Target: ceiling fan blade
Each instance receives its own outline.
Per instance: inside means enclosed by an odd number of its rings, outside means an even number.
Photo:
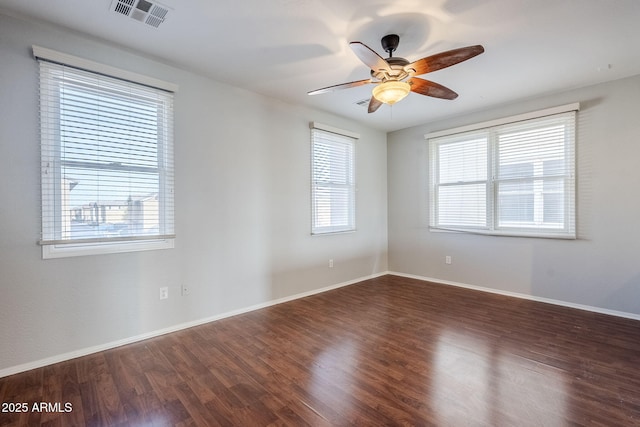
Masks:
[[[437,83],[419,78],[413,77],[408,82],[411,86],[411,91],[420,94],[428,96],[433,97],[450,100],[457,98],[458,94],[450,89]]]
[[[372,95],[368,108],[368,113],[372,113],[376,111],[382,104],[383,103],[379,101],[374,97]]]
[[[354,41],[355,42],[350,42],[350,46],[358,58],[369,67],[376,72],[380,70],[391,71],[388,63],[379,55],[373,50],[366,45],[360,42]]]
[[[331,92],[338,90],[364,85],[372,82],[371,79],[366,79],[364,80],[354,81],[352,82],[334,85],[327,87],[308,92],[308,95],[314,95]]]
[[[483,46],[479,45],[475,45],[451,50],[443,52],[417,60],[407,66],[416,70],[415,75],[421,75],[448,67],[472,58],[484,52]]]

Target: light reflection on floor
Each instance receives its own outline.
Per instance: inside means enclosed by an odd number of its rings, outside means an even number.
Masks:
[[[474,331],[443,330],[437,342],[433,362],[434,368],[431,387],[432,407],[436,412],[434,416],[438,421],[438,425],[462,426],[477,425],[559,426],[564,425],[566,408],[566,387],[568,379],[565,371],[518,356],[501,347],[498,337],[474,336]],[[470,419],[468,414],[474,414],[474,419]],[[460,390],[464,390],[464,395],[460,395]]]
[[[317,402],[329,403],[331,411],[327,411],[316,403],[312,402],[302,402],[327,420],[324,415],[335,414],[349,414],[353,409],[352,397],[355,391],[352,373],[356,370],[359,357],[359,350],[351,339],[340,337],[330,346],[317,355],[311,366],[311,378],[308,386],[309,394]]]

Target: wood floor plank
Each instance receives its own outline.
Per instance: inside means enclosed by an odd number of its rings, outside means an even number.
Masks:
[[[513,426],[565,425],[614,426],[640,426],[640,322],[541,303],[392,276],[382,277],[118,348],[0,379],[1,402],[70,403],[74,411],[35,411],[0,413],[0,426],[340,426],[344,425]]]

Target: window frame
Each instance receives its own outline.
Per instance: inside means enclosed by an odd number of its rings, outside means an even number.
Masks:
[[[504,236],[577,239],[576,224],[576,134],[578,103],[574,103],[530,113],[428,134],[424,135],[428,143],[429,183],[429,228],[433,231],[445,231]],[[467,184],[466,180],[444,184],[440,182],[441,172],[439,168],[438,150],[442,146],[471,140],[479,135],[485,135],[487,148],[486,161],[485,215],[486,221],[484,226],[444,225],[440,222],[441,211],[438,203],[442,186],[459,186]],[[500,143],[498,137],[502,132],[518,127],[521,132],[529,125],[533,128],[555,119],[570,127],[564,129],[565,135],[563,146],[563,173],[554,175],[534,174],[524,177],[509,178],[497,175],[500,164]],[[509,225],[501,221],[500,209],[506,198],[500,195],[500,186],[510,182],[515,183],[523,183],[532,182],[533,220],[519,224],[514,223]],[[540,202],[542,196],[563,193],[562,203],[559,209],[563,219],[560,226],[551,226],[552,221],[539,220],[544,213],[544,199]],[[544,189],[545,182],[562,182],[561,189],[557,193]],[[514,193],[521,196],[527,193],[520,190]]]
[[[311,142],[310,146],[311,204],[311,235],[321,235],[356,232],[356,141],[360,138],[359,134],[311,121],[310,126]],[[345,169],[344,182],[333,182],[329,180],[318,180],[316,156],[316,134],[320,139],[323,134],[323,139],[334,138],[331,143],[337,146],[342,144],[348,147],[342,160],[345,164],[340,165]],[[318,222],[319,214],[319,209],[317,193],[319,187],[327,187],[335,189],[347,189],[347,198],[341,208],[346,210],[346,223],[323,225]],[[334,219],[332,215],[330,221]]]
[[[40,67],[41,97],[40,101],[41,129],[42,236],[40,242],[43,259],[164,249],[174,248],[174,202],[173,139],[173,93],[178,90],[176,85],[41,47],[33,46],[34,58],[43,63]],[[131,86],[133,92],[138,87],[158,93],[158,99],[151,102],[157,111],[158,130],[160,134],[154,147],[157,159],[153,166],[148,166],[144,172],[152,172],[158,185],[158,212],[159,234],[71,239],[65,236],[63,216],[72,214],[66,213],[63,199],[64,185],[61,174],[64,167],[69,167],[59,153],[62,142],[61,133],[62,113],[58,99],[59,89],[68,84],[80,93],[84,89],[95,92],[99,96],[115,96],[116,92],[109,93],[109,89],[76,83],[54,76],[63,67],[67,70],[103,76]],[[74,165],[88,171],[106,170],[124,172],[138,169],[143,166],[102,164],[98,162],[84,161]],[[41,93],[50,89],[53,102],[46,105]],[[143,101],[145,96],[131,93],[131,99]]]

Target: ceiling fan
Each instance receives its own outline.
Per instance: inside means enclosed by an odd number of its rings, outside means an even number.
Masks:
[[[372,91],[372,96],[368,108],[369,113],[375,112],[383,103],[392,105],[405,97],[411,92],[438,98],[451,100],[456,98],[458,94],[450,89],[434,82],[416,77],[431,72],[451,66],[474,57],[484,52],[483,46],[477,45],[450,50],[426,57],[410,63],[406,58],[393,57],[393,53],[397,48],[400,38],[395,34],[388,34],[381,39],[382,48],[390,55],[387,59],[383,58],[372,49],[363,43],[356,41],[350,43],[350,47],[362,62],[370,68],[372,78],[335,85],[308,92],[310,96],[363,85],[371,83],[376,85]]]

